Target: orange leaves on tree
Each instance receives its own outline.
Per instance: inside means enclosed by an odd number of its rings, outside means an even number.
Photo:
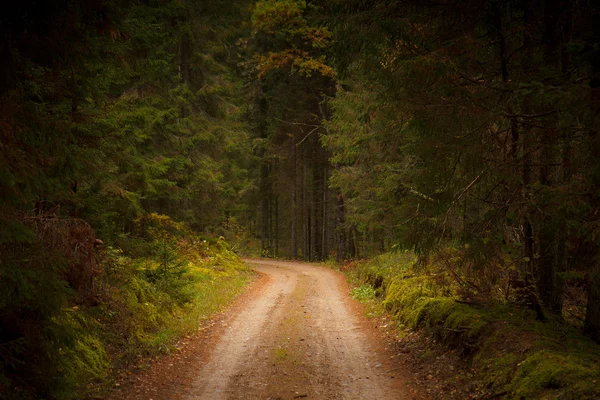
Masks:
[[[288,48],[283,50],[255,56],[259,78],[263,78],[270,70],[280,70],[290,68],[292,73],[298,73],[308,77],[315,73],[328,77],[335,77],[334,69],[327,65],[325,56],[318,51],[327,48],[331,42],[331,34],[326,27],[320,27],[310,26],[305,17],[307,6],[305,0],[266,0],[257,2],[253,11],[252,22],[254,28],[263,33],[277,37],[280,41],[282,39],[288,44]]]
[[[312,47],[316,49],[320,49],[325,48],[329,46],[331,42],[331,34],[327,28],[321,27],[307,27],[301,30],[302,36],[310,43]]]
[[[326,57],[322,56],[315,58],[309,55],[308,52],[297,50],[288,49],[281,52],[270,52],[267,56],[259,55],[256,58],[258,63],[257,67],[259,79],[265,77],[268,72],[272,70],[279,70],[291,66],[292,72],[296,72],[308,77],[312,76],[313,73],[318,73],[325,76],[334,78],[335,74],[333,68],[326,64]]]

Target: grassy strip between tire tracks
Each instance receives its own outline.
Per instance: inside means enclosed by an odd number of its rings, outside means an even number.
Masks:
[[[408,254],[385,254],[368,261],[356,263],[347,272],[355,286],[351,294],[359,300],[374,303],[393,316],[401,329],[419,330],[434,337],[448,347],[458,350],[474,375],[464,380],[463,384],[468,385],[472,398],[545,399],[600,399],[600,347],[584,336],[575,328],[560,320],[537,321],[530,310],[512,305],[499,303],[481,305],[461,303],[452,287],[447,286],[448,280],[438,279],[442,271],[425,270],[415,266],[413,257]]]

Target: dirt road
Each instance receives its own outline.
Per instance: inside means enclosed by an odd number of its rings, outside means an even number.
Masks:
[[[221,321],[218,333],[213,334],[212,349],[203,346],[204,357],[190,356],[194,364],[188,360],[187,373],[178,366],[162,373],[162,382],[154,389],[137,390],[137,395],[124,393],[128,398],[206,400],[232,399],[412,399],[398,368],[391,364],[393,360],[373,328],[369,329],[364,318],[354,302],[348,299],[347,288],[343,275],[332,270],[303,263],[292,262],[247,260],[264,276],[260,288],[244,298],[232,316]]]

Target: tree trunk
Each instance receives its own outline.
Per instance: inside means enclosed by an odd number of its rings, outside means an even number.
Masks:
[[[592,193],[594,193],[592,200],[592,207],[595,213],[600,209],[600,195],[600,165],[597,163],[600,158],[600,138],[598,134],[600,127],[600,54],[597,53],[596,57],[592,65],[592,79],[590,83],[591,91],[590,104],[595,116],[590,134],[590,139],[589,143],[591,147],[590,158],[590,163],[594,166],[592,172]],[[595,249],[595,262],[593,265],[588,277],[588,294],[586,316],[584,324],[584,332],[592,338],[592,339],[600,344],[600,249],[596,241],[594,241]],[[594,37],[600,40],[600,15],[597,8],[594,17]]]
[[[323,180],[322,185],[323,189],[322,196],[322,226],[321,239],[322,241],[321,245],[322,259],[326,259],[328,257],[327,240],[327,205],[328,207],[327,198],[327,164],[325,161],[323,168]]]
[[[274,248],[274,256],[277,257],[279,256],[279,199],[278,195],[275,195],[274,199],[275,205],[274,203],[275,222],[274,241],[275,239]]]
[[[321,212],[320,211],[321,204],[320,185],[321,179],[320,174],[322,170],[320,166],[321,161],[320,148],[318,141],[311,141],[311,145],[314,147],[313,156],[311,161],[312,169],[312,198],[311,221],[312,225],[311,230],[312,235],[311,238],[311,260],[320,260],[321,258],[320,243],[321,245],[320,236],[321,230],[319,229]]]
[[[538,241],[539,255],[534,265],[535,279],[539,299],[546,309],[556,314],[560,314],[562,310],[564,284],[560,274],[563,268],[560,264],[561,258],[559,248],[559,236],[563,226],[560,216],[555,215],[559,212],[550,199],[542,203],[538,202],[538,207],[542,209],[539,216]],[[550,188],[557,184],[552,165],[555,164],[554,150],[551,139],[542,145],[540,176],[539,183],[544,187]]]
[[[304,145],[302,148],[302,192],[302,207],[301,214],[302,212],[303,244],[303,252],[302,256],[304,260],[309,260],[310,253],[309,244],[309,239],[310,235],[309,231],[309,227],[308,196],[307,190],[308,186],[308,182],[306,156],[306,148]]]
[[[268,191],[267,189],[268,207],[268,252],[269,256],[273,256],[273,186],[269,180]],[[269,179],[271,176],[271,169],[272,171],[271,165],[269,165]]]
[[[346,237],[344,229],[345,216],[344,203],[343,197],[341,192],[338,192],[337,197],[337,223],[338,237],[337,256],[336,258],[339,263],[343,262],[346,257]]]
[[[261,217],[262,222],[261,231],[261,244],[263,256],[268,256],[270,251],[269,246],[270,241],[269,222],[269,204],[270,200],[269,195],[269,170],[268,166],[266,162],[264,162],[261,168],[261,193],[262,197],[261,202]]]
[[[600,343],[600,268],[596,267],[589,273],[588,282],[588,294],[586,316],[584,326],[584,332],[596,342]]]
[[[319,233],[317,215],[318,215],[317,208],[316,196],[317,194],[315,189],[313,192],[313,201],[310,212],[310,220],[311,230],[310,228],[311,234],[310,241],[311,253],[310,260],[314,261],[318,259],[318,250],[317,246],[319,242],[318,239],[318,231]]]
[[[535,134],[531,126],[527,127],[514,118],[511,121],[511,129],[513,138],[519,138],[520,154],[515,152],[514,156],[523,158],[521,190],[524,204],[522,224],[524,235],[524,244],[523,249],[524,255],[521,270],[525,284],[528,302],[535,311],[537,320],[545,320],[546,318],[539,300],[539,294],[536,280],[537,274],[535,257],[538,233],[534,230],[537,212],[533,204],[534,200],[532,185],[534,181],[534,170],[532,166],[534,162]],[[524,58],[525,64],[521,67],[526,74],[530,74],[531,67],[528,63],[533,59],[533,48],[531,36],[527,33],[523,37]],[[534,9],[530,3],[525,3],[524,16],[524,25],[529,26],[534,19]],[[531,112],[531,97],[526,95],[523,99],[521,113]]]
[[[290,253],[292,259],[298,259],[297,227],[297,152],[295,140],[295,136],[292,139],[292,164],[293,162],[292,171],[292,197],[291,224],[291,238],[290,236],[291,244],[291,249]]]
[[[564,280],[561,274],[564,270],[565,254],[566,249],[564,245],[566,226],[560,207],[554,204],[554,199],[550,198],[541,204],[541,209],[539,233],[539,254],[536,281],[541,302],[547,309],[556,314],[561,314],[563,303]],[[559,51],[560,44],[569,42],[572,13],[568,5],[559,0],[546,0],[544,11],[544,57],[546,65],[552,67],[556,76],[560,76],[567,67],[568,58]],[[559,136],[569,132],[559,132],[555,129],[550,129],[540,134],[541,151],[540,184],[550,192],[554,188],[564,183],[563,178],[569,179],[565,163],[567,158],[569,135],[563,140],[565,145],[563,150],[562,173],[558,171],[557,164],[559,152]],[[547,118],[551,125],[558,126],[555,115]]]

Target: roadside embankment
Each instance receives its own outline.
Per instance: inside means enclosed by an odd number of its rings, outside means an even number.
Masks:
[[[474,302],[460,297],[460,285],[450,276],[451,272],[436,267],[426,268],[417,266],[411,254],[386,254],[368,261],[351,264],[348,273],[355,285],[352,294],[375,308],[389,313],[396,322],[400,338],[414,331],[459,354],[466,373],[447,378],[446,387],[462,388],[462,390],[445,392],[444,398],[462,398],[467,394],[470,398],[545,399],[594,399],[600,397],[600,347],[559,317],[552,317],[545,321],[536,321],[534,312],[526,307],[500,301]]]
[[[198,330],[202,322],[221,310],[238,296],[252,277],[252,273],[222,238],[201,237],[182,224],[161,215],[149,214],[137,219],[134,231],[115,240],[107,247],[97,240],[91,228],[84,222],[55,219],[31,222],[37,234],[32,240],[31,252],[44,253],[45,257],[30,263],[21,262],[21,269],[11,269],[18,272],[0,296],[0,327],[10,327],[11,331],[0,331],[14,340],[0,345],[0,399],[69,399],[104,398],[109,388],[119,383],[121,377],[148,367],[157,355],[173,350],[180,339]]]

